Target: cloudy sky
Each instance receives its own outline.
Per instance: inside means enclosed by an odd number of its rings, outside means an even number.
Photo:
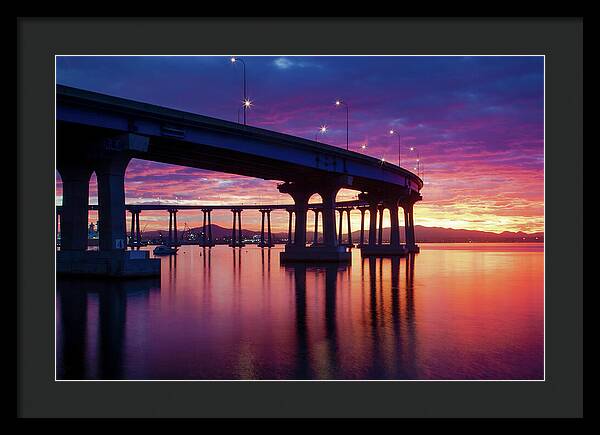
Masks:
[[[260,57],[246,56],[248,93],[253,105],[248,112],[248,124],[277,131],[345,147],[345,112],[333,104],[336,99],[346,100],[350,111],[350,149],[398,163],[398,139],[388,133],[392,128],[400,133],[402,166],[413,169],[420,154],[424,179],[423,200],[415,209],[416,224],[493,231],[543,231],[543,211],[544,65],[542,57]],[[242,100],[242,64],[231,64],[229,57],[66,57],[57,57],[56,73],[57,83],[229,120],[236,121]],[[216,204],[291,203],[291,199],[275,190],[276,182],[137,160],[132,160],[126,174],[126,202],[198,204]],[[159,229],[167,225],[168,213],[147,213],[141,216],[142,226]],[[180,212],[179,222],[197,227],[202,217],[200,212]],[[258,229],[260,213],[244,213],[244,227]],[[286,230],[287,213],[273,214],[274,231]],[[227,227],[231,226],[231,212],[215,213],[214,223]],[[96,183],[93,176],[89,202],[96,203]],[[341,191],[337,199],[353,198],[357,192]],[[57,173],[57,204],[61,203],[62,186]],[[323,135],[318,133],[320,125],[327,125],[328,131]],[[358,211],[352,222],[358,225]]]

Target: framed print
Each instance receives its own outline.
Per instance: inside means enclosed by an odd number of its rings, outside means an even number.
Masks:
[[[19,24],[19,360],[19,415],[29,417],[572,417],[582,415],[582,80],[582,20],[244,19],[164,19],[20,19]]]

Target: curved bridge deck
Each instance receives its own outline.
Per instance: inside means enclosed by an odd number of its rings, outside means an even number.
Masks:
[[[59,85],[56,94],[57,167],[63,182],[63,205],[61,209],[61,256],[64,271],[73,271],[73,266],[85,262],[87,271],[97,269],[108,276],[143,272],[142,260],[147,260],[149,274],[159,270],[153,260],[123,256],[127,241],[125,214],[128,209],[132,215],[132,238],[139,229],[140,210],[165,209],[169,211],[170,228],[176,229],[177,210],[200,209],[204,214],[205,227],[210,228],[210,214],[213,209],[230,208],[233,213],[232,246],[241,246],[241,209],[259,209],[269,228],[271,210],[285,208],[289,213],[289,230],[291,242],[281,254],[281,261],[349,261],[350,256],[341,240],[341,231],[336,231],[336,207],[340,210],[338,228],[341,229],[344,210],[335,201],[336,194],[342,187],[359,191],[359,202],[363,203],[361,227],[364,227],[365,208],[370,209],[369,240],[363,252],[377,254],[414,252],[418,250],[414,240],[413,204],[421,199],[422,180],[412,172],[379,159],[318,142],[277,132],[149,104]],[[124,173],[131,158],[147,160],[279,181],[278,190],[291,196],[294,205],[201,206],[179,205],[125,205]],[[86,260],[89,179],[94,171],[98,180],[99,251],[90,262]],[[307,247],[306,217],[309,209],[317,209],[315,227],[322,218],[323,244]],[[390,209],[391,225],[391,239],[388,247],[382,246],[382,217],[385,209]],[[399,207],[404,209],[406,246],[400,246]],[[308,200],[315,192],[321,196],[322,204],[309,204]]]

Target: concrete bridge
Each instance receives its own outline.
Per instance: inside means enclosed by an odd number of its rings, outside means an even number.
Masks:
[[[281,181],[278,190],[291,196],[294,204],[286,207],[290,212],[290,236],[293,221],[293,236],[280,257],[281,261],[349,261],[350,254],[345,246],[341,246],[341,231],[336,232],[336,195],[341,188],[358,190],[364,224],[364,213],[369,210],[369,239],[362,248],[363,255],[398,255],[419,251],[414,239],[413,205],[421,199],[422,180],[410,171],[372,157],[310,140],[249,126],[69,87],[57,85],[56,117],[57,167],[63,182],[63,204],[61,208],[61,250],[57,254],[58,271],[66,273],[86,273],[125,276],[159,273],[159,265],[143,251],[126,251],[127,239],[124,176],[129,161],[134,158]],[[98,180],[99,252],[86,251],[89,181],[94,171]],[[322,217],[323,243],[307,246],[306,222],[309,199],[317,193],[322,201],[315,219]],[[256,207],[268,216],[269,206],[246,206],[236,208],[231,206],[155,206],[178,210],[187,207],[206,208],[206,218],[215,207],[231,208],[234,218],[234,228],[241,234],[241,209]],[[391,243],[383,245],[381,238],[383,212],[389,208],[391,220]],[[406,245],[400,245],[399,206],[404,210]],[[341,211],[340,226],[344,215]]]
[[[217,205],[188,205],[166,204],[125,204],[125,210],[130,213],[130,230],[128,238],[128,246],[133,248],[141,246],[140,214],[144,211],[165,211],[169,213],[168,238],[164,244],[171,246],[178,246],[177,213],[181,210],[199,210],[203,213],[202,238],[198,244],[205,247],[216,246],[212,235],[211,220],[211,213],[215,210],[231,210],[233,217],[231,243],[232,247],[244,246],[241,236],[241,212],[245,210],[258,210],[261,214],[261,240],[258,246],[265,247],[274,247],[269,214],[275,210],[280,210],[288,213],[288,231],[287,244],[293,244],[292,228],[294,204],[259,204]],[[358,200],[347,200],[345,201],[337,201],[335,207],[339,217],[339,224],[337,228],[338,245],[348,247],[365,246],[365,215],[368,208],[368,203]],[[319,216],[322,212],[323,204],[310,203],[307,208],[315,214],[312,246],[319,246],[318,232]],[[361,216],[360,235],[359,242],[355,245],[352,239],[352,229],[350,215],[351,210],[360,210]],[[56,206],[56,213],[57,234],[63,211],[63,206]],[[344,213],[347,217],[347,230],[346,241],[343,241],[343,219]],[[98,205],[90,204],[87,210],[98,211]],[[382,245],[383,240],[377,242]],[[236,220],[238,224],[236,230]]]

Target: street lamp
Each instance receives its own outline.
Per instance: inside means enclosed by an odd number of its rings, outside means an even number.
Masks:
[[[240,112],[243,108],[244,110],[244,118],[245,116],[245,112],[246,108],[250,108],[253,104],[254,103],[250,100],[244,100],[242,106],[239,107],[237,111],[237,119],[238,125],[240,122]]]
[[[322,125],[317,133],[315,133],[315,141],[318,141],[318,134],[319,133],[323,135],[324,134],[326,133],[328,129],[327,125]]]
[[[346,102],[338,99],[335,103],[336,106],[345,106],[346,110],[346,140],[347,150],[349,150],[349,108]]]
[[[420,152],[418,151],[415,153],[417,154],[416,161],[416,167],[414,167],[414,170],[417,171],[417,176],[420,176],[420,165],[421,167],[420,159]],[[411,152],[415,151],[415,147],[410,146],[409,149]]]
[[[396,131],[392,129],[389,132],[390,135],[396,135],[398,139],[398,166],[401,166],[401,139],[400,134]]]
[[[243,108],[244,112],[243,113],[243,117],[244,125],[246,125],[246,109],[250,107],[251,103],[249,99],[248,101],[246,90],[246,65],[244,60],[240,58],[235,57],[231,57],[230,60],[232,64],[236,63],[237,62],[241,62],[243,66]]]

